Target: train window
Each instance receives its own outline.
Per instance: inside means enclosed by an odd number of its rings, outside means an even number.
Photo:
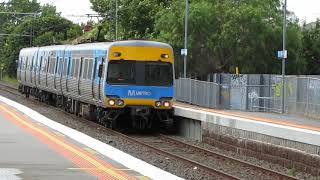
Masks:
[[[98,65],[98,57],[96,57],[94,61],[93,74],[92,76],[94,80],[95,79],[97,70],[97,65],[98,67],[97,63]]]
[[[87,73],[88,67],[88,59],[84,59],[83,64],[83,71],[82,76],[83,74],[82,78],[84,79],[87,79],[88,75]]]
[[[160,62],[156,62],[126,61],[110,61],[108,68],[107,82],[111,84],[128,84],[141,85],[154,86],[152,85],[161,86],[171,86],[173,83],[173,71],[171,63]]]
[[[71,66],[71,57],[69,57],[67,61],[67,76],[71,75],[70,74]]]
[[[55,58],[51,58],[50,72],[52,74],[54,74],[55,70],[56,59]]]
[[[27,70],[28,66],[28,56],[26,60],[25,70]]]
[[[83,67],[84,61],[82,56],[79,63],[80,68],[79,71],[79,80],[82,76],[83,70]]]
[[[75,62],[74,73],[74,77],[76,77],[77,79],[79,72],[79,59],[76,59]]]
[[[93,59],[89,59],[88,72],[88,77],[87,75],[88,79],[90,79],[91,80],[93,68]]]
[[[50,72],[49,71],[49,68],[50,58],[48,58],[46,62],[46,73]]]
[[[75,62],[77,60],[73,59],[72,60],[69,65],[71,64],[72,66],[71,65],[70,73],[69,73],[72,78],[74,76]]]
[[[30,65],[30,69],[32,72],[33,68],[33,60],[34,56],[32,56]]]
[[[59,62],[59,58],[57,57],[55,61],[55,70],[54,74],[60,73],[58,71],[58,67],[60,63]]]

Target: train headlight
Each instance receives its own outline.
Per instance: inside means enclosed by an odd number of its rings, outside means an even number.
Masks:
[[[170,102],[166,101],[162,104],[164,104],[164,107],[170,107]]]
[[[110,106],[114,106],[115,104],[115,100],[111,99],[109,99],[108,102]]]
[[[167,54],[161,54],[161,58],[168,59],[169,57],[169,55]]]
[[[162,101],[156,101],[155,104],[156,107],[160,107],[162,103],[160,102]]]
[[[117,101],[117,105],[119,106],[123,106],[124,105],[124,101],[120,99],[118,100]]]
[[[121,53],[119,52],[114,52],[113,55],[115,57],[120,57],[121,55]]]

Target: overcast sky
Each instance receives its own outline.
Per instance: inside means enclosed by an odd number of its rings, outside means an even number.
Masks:
[[[90,13],[94,13],[90,8],[91,4],[89,0],[37,0],[42,4],[43,4],[47,3],[55,5],[57,7],[57,11],[62,13],[63,16],[75,22],[84,22],[88,20],[87,18],[81,17],[72,17],[69,15],[82,15]],[[288,10],[293,11],[297,15],[300,20],[304,19],[308,22],[310,22],[314,21],[318,18],[320,18],[320,0],[287,0],[288,6]]]

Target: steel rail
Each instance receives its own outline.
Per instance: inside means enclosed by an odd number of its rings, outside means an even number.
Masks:
[[[244,161],[231,157],[215,152],[211,151],[201,147],[197,146],[184,142],[180,141],[165,135],[161,134],[160,133],[160,138],[170,143],[179,144],[186,147],[194,149],[195,151],[199,151],[209,155],[215,156],[227,160],[240,164],[242,164],[249,167],[262,172],[265,174],[269,175],[270,174],[278,177],[281,179],[286,179],[297,180],[298,178],[288,175],[282,173],[269,169]]]

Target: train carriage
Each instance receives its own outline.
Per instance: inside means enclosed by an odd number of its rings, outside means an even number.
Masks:
[[[40,100],[52,104],[63,107],[67,111],[77,114],[89,116],[91,119],[95,119],[109,127],[115,128],[124,125],[142,129],[154,127],[161,125],[167,127],[173,126],[172,109],[173,87],[174,81],[174,66],[173,51],[170,45],[164,43],[148,41],[120,41],[118,42],[95,43],[74,45],[64,45],[22,49],[20,53],[17,74],[20,85],[20,91],[27,95],[32,94]]]

